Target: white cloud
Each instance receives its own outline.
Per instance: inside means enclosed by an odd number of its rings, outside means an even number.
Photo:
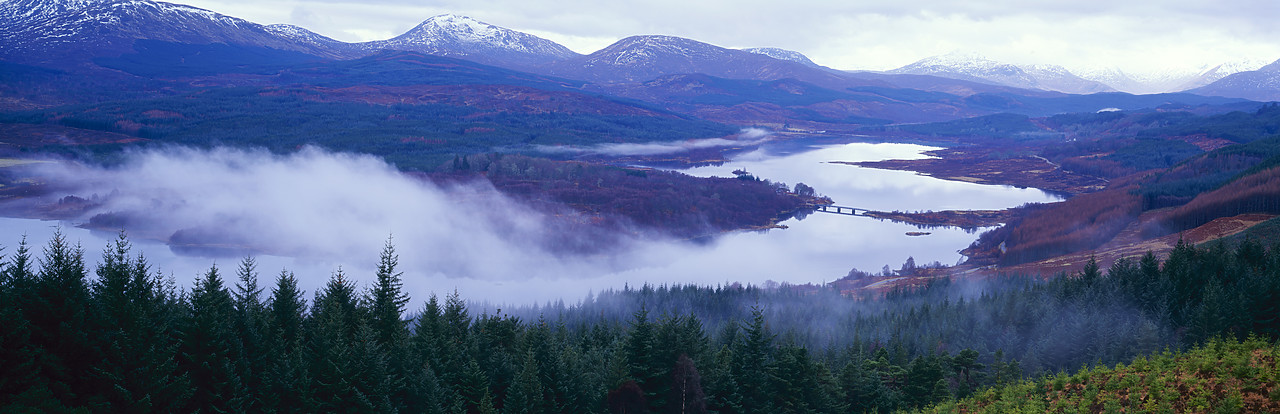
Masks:
[[[1272,22],[1280,13],[1280,2],[1265,0],[1241,0],[1225,2],[1141,0],[1119,2],[1098,0],[1035,2],[996,0],[979,2],[919,1],[840,2],[824,0],[804,0],[792,2],[711,0],[705,1],[662,0],[641,2],[466,0],[441,0],[427,4],[406,0],[376,0],[369,2],[302,0],[266,3],[243,0],[193,0],[194,5],[264,23],[294,23],[343,41],[360,41],[393,36],[438,13],[456,13],[552,39],[582,53],[590,53],[615,40],[637,34],[665,34],[686,37],[726,47],[778,47],[800,51],[821,64],[842,69],[890,69],[930,56],[956,50],[975,51],[993,58],[1018,63],[1049,63],[1072,67],[1117,66],[1132,73],[1194,68],[1210,64],[1249,59],[1272,61],[1280,57],[1280,27]],[[306,8],[307,14],[291,13],[296,8]]]

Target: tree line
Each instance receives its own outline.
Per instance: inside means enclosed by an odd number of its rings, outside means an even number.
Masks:
[[[420,309],[409,313],[396,251],[388,240],[370,285],[361,289],[340,269],[308,300],[291,272],[282,271],[269,286],[260,286],[254,259],[246,257],[232,273],[213,266],[184,291],[133,252],[124,234],[109,244],[92,271],[79,247],[57,232],[37,258],[23,241],[0,268],[0,406],[6,412],[568,412],[863,412],[919,407],[960,397],[1031,374],[1068,370],[1092,363],[1112,363],[1167,347],[1178,348],[1220,335],[1280,335],[1280,250],[1246,240],[1238,246],[1180,246],[1162,263],[1152,255],[1118,262],[1105,273],[1094,264],[1081,273],[1047,280],[1009,277],[981,283],[943,280],[922,288],[897,290],[882,297],[846,297],[826,287],[650,286],[603,292],[571,305],[528,306],[478,312],[455,292],[442,300],[433,294]]]

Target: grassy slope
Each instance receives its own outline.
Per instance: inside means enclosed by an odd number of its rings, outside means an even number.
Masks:
[[[969,398],[936,405],[919,411],[929,413],[974,412],[992,413],[1159,412],[1280,412],[1280,368],[1277,364],[1280,345],[1252,338],[1243,342],[1232,340],[1215,340],[1185,353],[1175,354],[1168,352],[1139,358],[1127,366],[1099,367],[1083,370],[1073,375],[1063,374],[987,390]]]

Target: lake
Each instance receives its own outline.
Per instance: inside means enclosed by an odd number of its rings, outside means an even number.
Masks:
[[[896,269],[910,256],[918,265],[937,261],[949,265],[964,259],[957,251],[968,246],[979,234],[952,228],[919,229],[915,226],[861,217],[814,212],[803,219],[790,219],[780,224],[789,228],[728,233],[705,243],[644,239],[636,240],[607,255],[560,257],[534,250],[505,255],[521,248],[519,244],[489,244],[470,249],[451,246],[466,236],[441,223],[382,224],[394,233],[407,293],[413,298],[412,310],[432,293],[443,296],[456,290],[466,298],[504,303],[527,303],[561,299],[571,303],[593,291],[649,284],[810,283],[824,283],[843,277],[853,268],[877,273],[884,265]],[[857,143],[797,147],[795,142],[762,145],[759,149],[738,154],[722,165],[680,169],[695,176],[733,176],[732,171],[743,168],[755,176],[792,185],[800,181],[830,197],[838,205],[885,211],[909,211],[1007,208],[1030,202],[1052,202],[1059,198],[1039,190],[948,181],[902,171],[877,170],[830,162],[918,158],[932,147],[918,145]],[[372,238],[357,240],[358,249],[342,247],[305,257],[257,256],[261,284],[268,285],[283,268],[295,273],[303,289],[315,293],[338,268],[362,286],[372,281],[381,237],[385,241],[386,230],[374,229]],[[24,233],[37,256],[56,225],[61,227],[72,242],[80,242],[90,263],[97,263],[103,249],[117,234],[80,229],[73,223],[54,223],[28,219],[0,218],[0,243],[10,255]],[[216,263],[229,278],[240,259],[195,257],[176,254],[161,242],[135,239],[133,245],[164,273],[172,275],[179,286],[188,287],[197,276]],[[371,210],[354,210],[361,218],[338,218],[303,225],[336,227],[371,216],[399,217],[395,211],[383,212],[375,204]],[[442,262],[468,263],[465,277]],[[481,220],[486,216],[451,216],[454,221]],[[365,196],[325,196],[324,201]],[[415,233],[447,232],[423,239]],[[931,232],[923,236],[908,236],[913,231]]]

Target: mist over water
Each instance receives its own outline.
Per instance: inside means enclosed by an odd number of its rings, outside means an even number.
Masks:
[[[773,137],[768,131],[756,128],[747,128],[740,131],[733,139],[719,138],[696,139],[681,141],[670,141],[639,143],[609,143],[586,147],[549,146],[541,145],[535,147],[536,151],[552,154],[590,154],[612,156],[643,156],[676,153],[700,149],[724,147],[757,145],[770,141]]]
[[[134,247],[184,288],[216,262],[225,275],[233,275],[242,253],[225,253],[220,257],[181,255],[163,243],[178,233],[256,252],[260,284],[269,286],[283,268],[295,273],[302,288],[314,294],[338,269],[363,287],[372,281],[379,250],[390,236],[396,248],[413,310],[431,294],[445,295],[457,289],[464,297],[496,303],[528,303],[562,299],[572,303],[590,292],[639,284],[816,283],[838,279],[854,267],[874,271],[887,264],[895,268],[911,255],[919,264],[937,260],[950,265],[962,257],[955,251],[968,245],[977,235],[956,229],[933,229],[928,237],[906,237],[915,227],[860,217],[819,214],[783,223],[790,229],[724,234],[705,244],[674,240],[640,231],[613,233],[571,224],[581,219],[568,209],[539,210],[505,197],[485,182],[445,187],[401,173],[376,157],[307,149],[285,156],[262,151],[171,149],[132,153],[122,165],[108,168],[81,165],[46,167],[44,175],[70,189],[56,194],[100,199],[103,204],[68,224],[82,224],[98,213],[124,218]],[[804,181],[836,199],[838,204],[881,209],[937,209],[942,199],[966,192],[978,200],[973,208],[1001,208],[1049,198],[1040,191],[946,182],[905,172],[872,170],[812,160],[858,154],[869,159],[918,154],[923,147],[853,144],[788,155],[754,153],[720,168],[748,167],[757,176],[790,183]],[[23,219],[2,219],[0,243],[9,253],[25,233],[36,255],[52,233],[52,223]],[[114,232],[93,231],[62,225],[71,242],[80,242],[90,263],[96,263]],[[835,169],[817,174],[803,170],[816,166]],[[696,168],[689,173],[709,176],[713,171]],[[564,245],[593,246],[590,250],[568,249]]]

